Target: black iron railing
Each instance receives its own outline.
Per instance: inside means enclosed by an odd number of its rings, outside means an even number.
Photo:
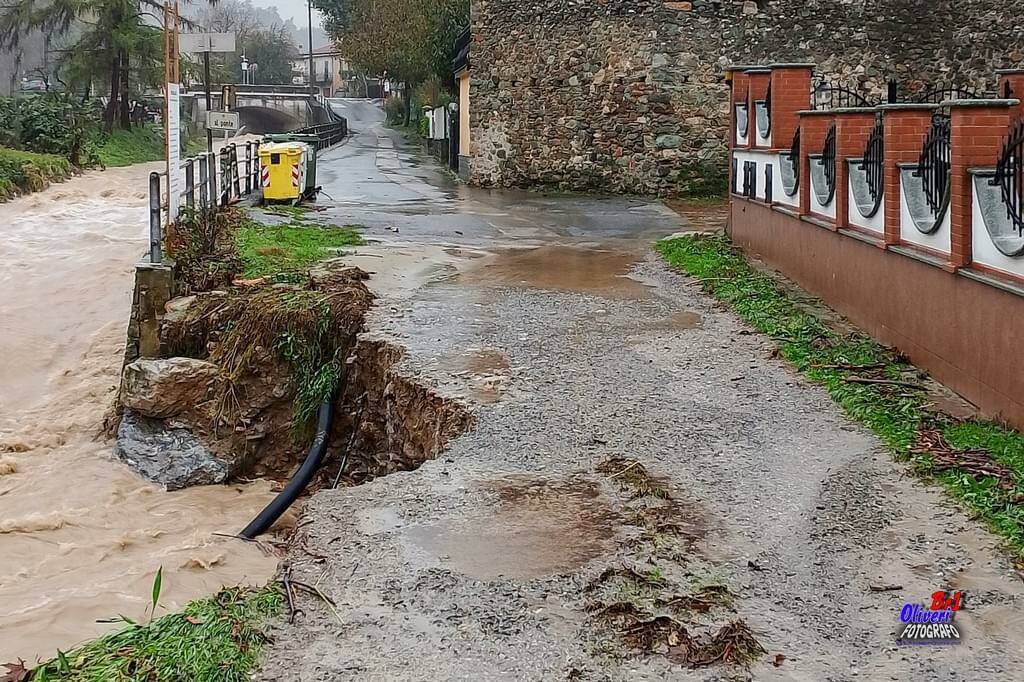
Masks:
[[[1007,216],[1020,235],[1024,236],[1024,118],[1020,118],[1011,128],[1004,142],[996,169],[996,175],[992,182],[1000,187],[1003,201],[1006,207]]]
[[[950,144],[951,128],[949,115],[937,111],[932,118],[932,124],[922,148],[917,169],[913,174],[921,178],[923,190],[932,216],[939,217],[949,203],[949,189],[951,150]]]
[[[813,90],[812,103],[813,108],[817,110],[841,108],[869,108],[877,106],[882,102],[867,97],[856,91],[837,83],[822,81],[815,85]]]
[[[836,127],[834,121],[828,129],[823,146],[821,154],[821,162],[828,189],[828,199],[821,204],[826,205],[834,198],[836,188]]]
[[[800,183],[801,168],[800,135],[800,128],[798,127],[795,132],[793,138],[788,156],[792,167],[795,181],[792,190],[789,196],[795,195],[799,189]]]
[[[743,195],[751,199],[756,198],[756,162],[750,161],[745,161],[743,169]]]
[[[328,123],[315,125],[292,131],[293,133],[315,135],[319,138],[316,145],[318,151],[338,143],[348,135],[347,119],[339,117],[339,120]]]
[[[870,217],[876,214],[882,202],[884,183],[884,130],[882,117],[878,115],[874,126],[867,142],[860,169],[865,171],[868,189],[873,203],[871,214],[865,217]]]
[[[980,99],[984,96],[970,89],[955,86],[940,86],[919,94],[914,95],[911,101],[915,103],[930,103],[939,104],[947,100],[962,99]]]

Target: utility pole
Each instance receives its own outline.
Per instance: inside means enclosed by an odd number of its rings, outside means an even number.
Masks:
[[[205,98],[205,108],[208,116],[212,108],[211,99],[211,88],[210,57],[210,51],[203,51],[204,78]],[[208,153],[212,153],[213,149],[212,136],[212,131],[207,125],[206,129],[207,145]]]
[[[315,94],[314,76],[313,41],[312,18],[312,7],[311,0],[307,0],[308,20],[308,32],[309,54],[309,79],[310,93]]]

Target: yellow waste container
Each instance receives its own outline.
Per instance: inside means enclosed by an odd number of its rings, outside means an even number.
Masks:
[[[308,145],[296,142],[261,144],[259,151],[262,189],[264,200],[297,200],[302,197],[305,187]]]

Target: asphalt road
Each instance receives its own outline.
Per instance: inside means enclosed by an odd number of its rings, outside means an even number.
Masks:
[[[846,418],[821,388],[808,383],[775,357],[770,341],[752,332],[648,250],[654,237],[685,228],[684,220],[654,201],[471,190],[456,184],[380,122],[382,115],[368,102],[346,102],[355,134],[322,158],[324,220],[362,225],[373,239],[374,281],[407,275],[402,287],[383,287],[367,332],[406,350],[399,372],[472,407],[476,425],[416,471],[388,475],[356,488],[319,492],[309,501],[290,561],[295,579],[318,585],[336,604],[302,596],[295,624],[277,623],[260,676],[267,680],[420,679],[581,679],[1016,680],[1024,660],[1024,588],[991,536],[933,489],[917,483],[870,432]],[[727,586],[734,600],[705,613],[677,614],[692,635],[705,638],[729,621],[743,620],[767,652],[747,670],[717,665],[690,671],[663,645],[650,655],[635,656],[587,610],[607,570],[624,566],[662,577],[656,590],[688,593],[707,583]],[[924,602],[938,589],[966,590],[968,607],[956,617],[964,640],[955,646],[905,647],[894,642],[903,604]],[[657,543],[644,534],[636,515],[666,502],[626,491],[598,465],[616,456],[640,461],[673,500],[668,519],[684,530]],[[619,584],[619,599],[647,598]]]

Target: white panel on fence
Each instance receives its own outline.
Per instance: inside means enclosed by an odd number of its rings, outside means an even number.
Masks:
[[[180,150],[180,84],[174,83],[167,83],[167,163],[168,185],[168,223],[176,220],[178,216],[182,189]]]

